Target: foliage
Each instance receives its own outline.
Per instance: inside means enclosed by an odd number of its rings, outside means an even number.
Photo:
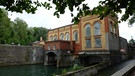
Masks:
[[[90,12],[90,7],[86,4],[88,3],[83,3],[87,0],[49,0],[44,2],[39,2],[40,0],[35,1],[31,0],[0,0],[0,5],[5,7],[8,11],[14,11],[22,13],[24,10],[29,13],[36,13],[34,12],[38,9],[37,8],[42,6],[49,10],[49,9],[53,7],[51,5],[50,3],[51,1],[56,7],[55,6],[55,10],[54,15],[58,17],[59,19],[60,15],[60,14],[64,14],[65,13],[65,9],[67,8],[71,11],[71,15],[73,18],[73,20],[72,21],[76,23],[78,22],[80,17],[92,14],[99,14],[101,18],[105,17],[106,16],[112,14],[110,15],[115,15],[115,13],[121,13],[123,8],[124,10],[125,8],[125,13],[123,15],[120,20],[123,21],[127,21],[125,20],[130,19],[129,22],[129,24],[133,24],[135,20],[135,8],[134,10],[135,6],[135,1],[133,0],[103,0],[99,1],[99,5],[92,10]],[[77,16],[73,16],[75,15],[72,13],[75,9],[76,10],[78,11]],[[50,2],[47,2],[49,1],[50,1]],[[130,17],[131,15],[131,19]]]
[[[83,66],[73,66],[72,70],[74,71],[77,70],[84,68]]]
[[[62,74],[66,74],[68,72],[74,71],[85,68],[82,66],[74,66],[72,67],[68,70],[69,69],[62,69]]]
[[[35,12],[37,9],[37,7],[44,6],[47,10],[48,8],[48,10],[52,7],[48,5],[51,5],[47,3],[48,2],[42,3],[37,0],[38,1],[28,0],[0,0],[0,5],[5,7],[6,10],[10,11],[14,11],[22,13],[24,9],[27,13],[35,13]]]
[[[62,74],[66,74],[68,71],[66,69],[62,69]]]
[[[39,41],[41,36],[45,41],[47,38],[47,29],[42,27],[35,27],[33,28],[35,32],[34,33],[34,37],[37,38],[35,39]]]
[[[47,29],[42,27],[37,27],[31,28],[33,27],[28,27],[27,23],[23,20],[19,18],[17,18],[13,21],[10,21],[9,17],[8,19],[8,15],[7,11],[6,11],[2,9],[2,12],[0,14],[1,18],[0,16],[0,44],[9,44],[14,43],[15,45],[19,44],[23,45],[27,45],[32,42],[37,41],[39,41],[39,38],[42,37],[43,37],[43,41],[44,40],[48,39],[46,38],[47,36]]]
[[[129,44],[133,44],[134,46],[135,42],[135,41],[132,37],[129,41]]]
[[[4,10],[2,9],[3,12],[0,12],[0,17],[1,15],[0,20],[0,43],[6,43],[6,39],[5,41],[6,38],[7,40],[10,35],[10,19],[8,17],[8,13]]]

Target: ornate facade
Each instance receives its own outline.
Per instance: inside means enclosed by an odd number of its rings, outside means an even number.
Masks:
[[[48,41],[64,40],[67,41],[75,41],[75,53],[77,54],[81,52],[85,52],[84,51],[88,53],[97,54],[95,53],[100,52],[109,53],[108,50],[119,50],[119,45],[116,44],[119,44],[119,30],[117,24],[116,26],[117,20],[117,18],[115,17],[108,16],[102,19],[102,20],[96,15],[92,15],[90,16],[83,17],[79,20],[81,21],[77,24],[74,24],[68,25],[61,27],[49,30],[48,35]]]

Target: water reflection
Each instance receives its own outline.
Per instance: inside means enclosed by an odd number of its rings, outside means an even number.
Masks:
[[[54,66],[50,66],[38,65],[26,65],[22,66],[16,66],[4,67],[0,67],[0,76],[52,76],[52,74],[59,74],[60,73],[62,68],[58,68]]]

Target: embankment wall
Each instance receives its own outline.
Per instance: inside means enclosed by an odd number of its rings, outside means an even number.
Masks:
[[[27,46],[23,46],[11,45],[0,45],[0,66],[4,66],[17,65],[30,64],[34,64],[43,63],[44,57],[44,51],[42,47]]]

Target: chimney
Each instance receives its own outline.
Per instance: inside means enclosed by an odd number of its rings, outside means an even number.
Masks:
[[[42,37],[40,37],[40,41],[42,41]]]

